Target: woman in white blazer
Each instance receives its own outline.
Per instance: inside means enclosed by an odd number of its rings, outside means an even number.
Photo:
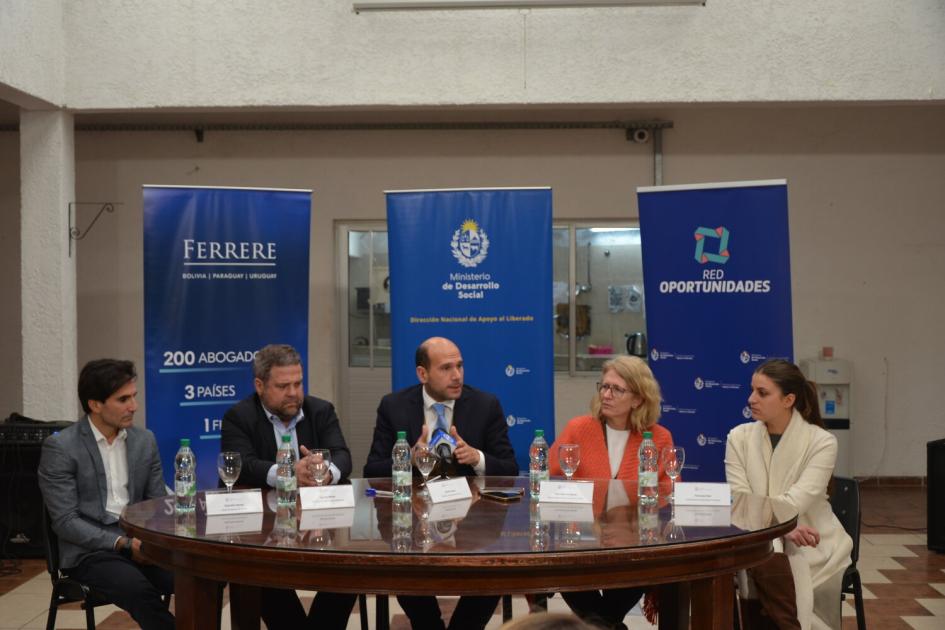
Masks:
[[[816,391],[794,364],[783,360],[772,360],[761,365],[752,376],[749,404],[754,422],[737,426],[728,435],[725,460],[727,480],[734,492],[745,492],[770,497],[798,511],[798,526],[782,540],[775,541],[775,552],[783,551],[789,560],[796,598],[798,620],[802,629],[839,629],[841,625],[840,593],[842,576],[850,561],[852,540],[834,514],[828,501],[827,488],[833,473],[837,454],[837,439],[823,428]]]

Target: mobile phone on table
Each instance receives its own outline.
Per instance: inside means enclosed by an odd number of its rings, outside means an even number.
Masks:
[[[518,500],[524,495],[524,488],[485,488],[480,491],[480,495],[484,498],[504,502],[509,502]]]

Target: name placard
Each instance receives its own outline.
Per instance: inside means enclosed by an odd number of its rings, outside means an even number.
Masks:
[[[471,499],[471,493],[468,481],[463,477],[453,479],[443,480],[431,483],[427,482],[426,487],[429,492],[431,501],[433,504],[463,499]]]
[[[353,525],[355,510],[352,506],[343,508],[323,509],[304,511],[301,514],[299,530],[323,529],[331,529],[351,527]]]
[[[677,482],[675,486],[675,505],[715,506],[731,506],[731,487],[726,483],[696,482]]]
[[[222,534],[245,533],[258,533],[262,530],[263,514],[261,511],[257,513],[253,513],[229,515],[208,516],[206,520],[206,535]]]
[[[593,498],[594,484],[589,482],[577,481],[559,481],[543,480],[540,485],[540,494],[539,498],[541,502],[562,503],[584,503],[589,504],[593,503]]]
[[[539,502],[539,517],[541,521],[554,522],[594,522],[593,506],[589,504],[569,503],[557,503]]]
[[[263,513],[262,495],[260,489],[248,489],[235,491],[228,493],[224,490],[205,492],[205,508],[208,516],[240,514]]]
[[[674,517],[673,522],[679,526],[710,527],[726,527],[731,525],[731,508],[728,506],[677,506],[674,512]]]
[[[352,485],[337,485],[335,486],[323,486],[299,488],[300,501],[302,510],[330,509],[341,508],[353,508],[355,504]]]

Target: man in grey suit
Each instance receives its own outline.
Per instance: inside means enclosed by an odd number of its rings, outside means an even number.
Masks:
[[[137,405],[136,373],[132,362],[101,358],[86,364],[79,375],[78,392],[85,415],[73,425],[44,440],[38,472],[39,484],[54,530],[58,536],[61,566],[66,573],[91,587],[94,592],[130,613],[134,620],[144,629],[172,629],[176,623],[161,598],[173,592],[173,576],[168,571],[147,563],[140,555],[141,541],[124,535],[117,522],[123,507],[143,500],[167,495],[157,444],[153,432],[132,425]]]

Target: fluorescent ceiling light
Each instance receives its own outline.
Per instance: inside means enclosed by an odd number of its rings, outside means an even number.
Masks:
[[[413,10],[475,9],[518,9],[541,8],[578,8],[601,7],[646,6],[694,5],[704,5],[706,0],[366,0],[353,2],[353,11]]]

